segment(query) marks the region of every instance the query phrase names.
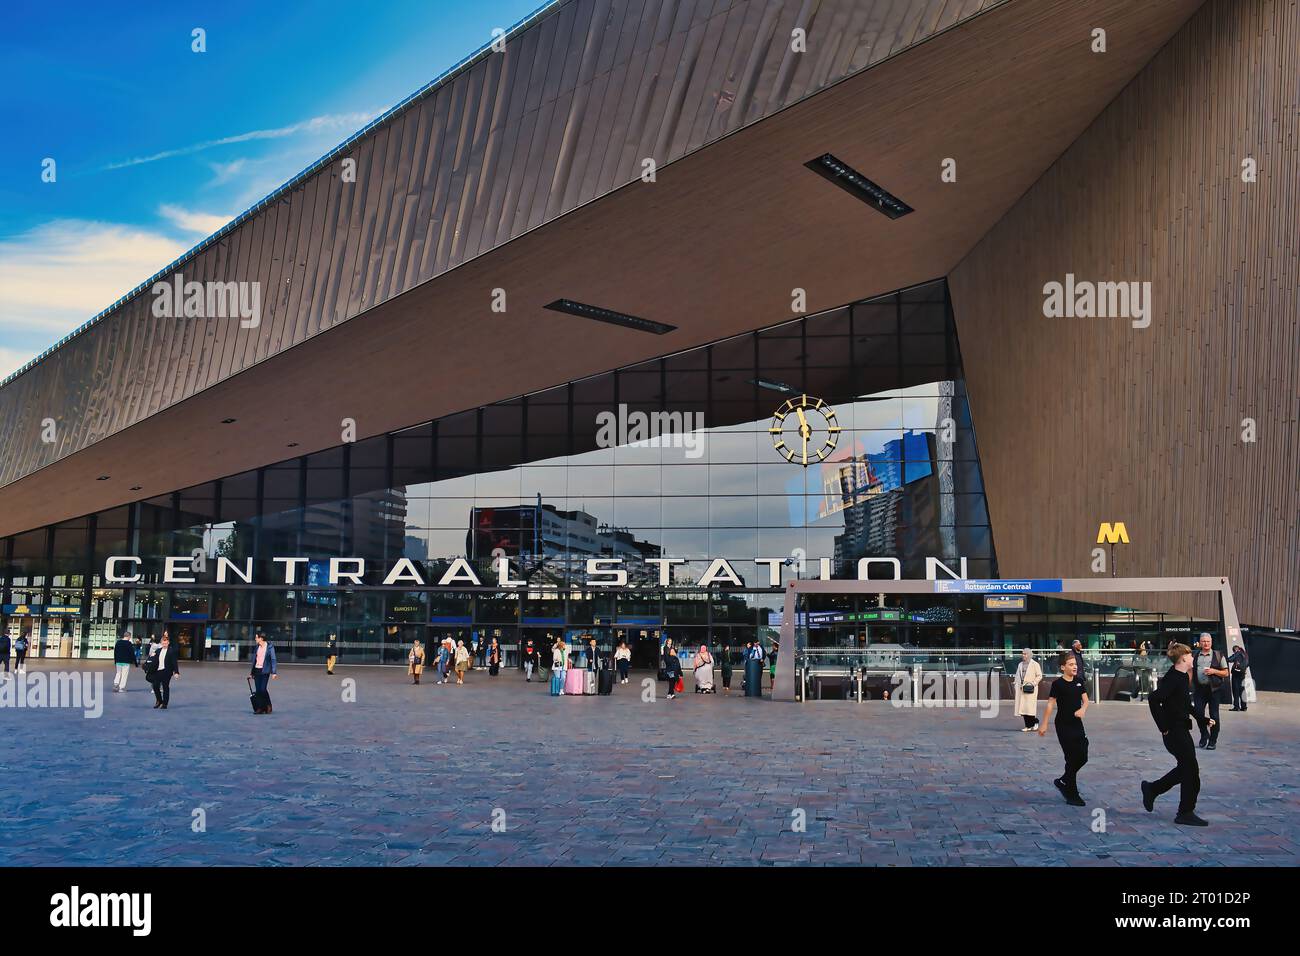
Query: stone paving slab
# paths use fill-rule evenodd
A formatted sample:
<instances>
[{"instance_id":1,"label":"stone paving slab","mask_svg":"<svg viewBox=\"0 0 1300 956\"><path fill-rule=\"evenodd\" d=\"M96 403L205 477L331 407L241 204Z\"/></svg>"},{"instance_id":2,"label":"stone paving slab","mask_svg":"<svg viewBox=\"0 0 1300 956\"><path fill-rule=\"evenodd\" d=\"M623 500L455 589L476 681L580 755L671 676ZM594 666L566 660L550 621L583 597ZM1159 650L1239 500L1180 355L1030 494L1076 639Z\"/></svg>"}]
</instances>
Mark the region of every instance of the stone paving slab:
<instances>
[{"instance_id":1,"label":"stone paving slab","mask_svg":"<svg viewBox=\"0 0 1300 956\"><path fill-rule=\"evenodd\" d=\"M1219 750L1200 754L1206 831L1175 827L1173 793L1147 815L1140 805L1137 781L1161 775L1171 765L1144 705L1104 701L1087 715L1091 761L1079 776L1087 808L1067 807L1051 785L1062 763L1054 735L1022 734L1008 703L993 720L967 709L897 709L883 702L791 704L716 695L642 701L639 677L607 698L550 698L546 683L474 671L465 686L411 685L399 668L342 667L330 678L321 667L286 666L271 687L276 713L264 718L250 714L244 670L234 664L185 665L167 712L152 709L152 694L136 670L126 694L105 693L103 717L84 720L80 710L0 708L0 865L316 865L615 866L854 865L1294 866L1300 859L1300 774L1295 765L1300 698L1267 694L1245 714L1225 713ZM65 669L106 674L108 665L65 661ZM344 702L342 680L355 680L356 702ZM190 823L201 807L207 828L196 833ZM1105 832L1092 829L1097 808L1105 810ZM805 811L805 831L793 830L795 809Z\"/></svg>"}]
</instances>

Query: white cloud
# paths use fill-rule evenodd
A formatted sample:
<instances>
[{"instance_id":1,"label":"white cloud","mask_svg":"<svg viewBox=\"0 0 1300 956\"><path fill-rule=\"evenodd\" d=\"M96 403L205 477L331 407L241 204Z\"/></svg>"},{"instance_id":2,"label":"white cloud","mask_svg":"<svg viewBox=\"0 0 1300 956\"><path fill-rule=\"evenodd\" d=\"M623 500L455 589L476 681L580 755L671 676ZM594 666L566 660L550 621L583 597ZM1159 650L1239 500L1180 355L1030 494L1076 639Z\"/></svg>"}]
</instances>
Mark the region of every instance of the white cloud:
<instances>
[{"instance_id":1,"label":"white cloud","mask_svg":"<svg viewBox=\"0 0 1300 956\"><path fill-rule=\"evenodd\" d=\"M226 163L216 162L208 163L215 176L207 185L212 186L224 185L243 173L248 162L248 158L239 158Z\"/></svg>"},{"instance_id":2,"label":"white cloud","mask_svg":"<svg viewBox=\"0 0 1300 956\"><path fill-rule=\"evenodd\" d=\"M195 153L221 146L258 140L277 139L304 133L314 134L342 128L354 131L369 122L376 113L347 113L322 115L284 127L251 131L152 154L111 163L101 168L108 170L113 170Z\"/></svg>"},{"instance_id":3,"label":"white cloud","mask_svg":"<svg viewBox=\"0 0 1300 956\"><path fill-rule=\"evenodd\" d=\"M0 364L20 365L99 312L189 249L188 242L146 229L105 222L78 220L56 220L0 242Z\"/></svg>"},{"instance_id":4,"label":"white cloud","mask_svg":"<svg viewBox=\"0 0 1300 956\"><path fill-rule=\"evenodd\" d=\"M174 204L164 204L159 207L159 214L174 225L187 232L197 233L204 237L209 236L231 221L234 216L221 214L210 214L193 211Z\"/></svg>"}]
</instances>

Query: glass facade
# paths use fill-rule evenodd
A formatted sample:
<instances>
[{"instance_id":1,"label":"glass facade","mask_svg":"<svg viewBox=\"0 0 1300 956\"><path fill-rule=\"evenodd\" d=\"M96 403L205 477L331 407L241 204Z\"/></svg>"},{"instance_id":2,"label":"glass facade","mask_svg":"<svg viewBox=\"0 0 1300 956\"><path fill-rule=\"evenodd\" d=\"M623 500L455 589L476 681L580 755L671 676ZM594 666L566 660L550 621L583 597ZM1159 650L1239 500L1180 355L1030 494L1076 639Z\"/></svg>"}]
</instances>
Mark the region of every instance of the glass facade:
<instances>
[{"instance_id":1,"label":"glass facade","mask_svg":"<svg viewBox=\"0 0 1300 956\"><path fill-rule=\"evenodd\" d=\"M637 660L650 662L665 634L682 646L706 640L738 646L776 636L784 581L792 577L894 576L925 577L927 557L974 578L998 576L975 440L946 284L939 281L668 356L0 540L5 629L32 633L34 656L109 656L117 629L129 623L140 638L168 629L185 657L234 660L247 656L253 628L263 628L286 660L320 659L327 634L337 633L344 662L398 662L413 639L501 640L511 661L521 640L589 632L605 646L628 639ZM976 625L956 627L938 610L928 640L982 644L995 638ZM627 575L611 588L593 581L592 558ZM124 582L106 578L105 560L114 555L141 559L117 569ZM334 570L360 573L330 582L331 559L347 559Z\"/></svg>"}]
</instances>

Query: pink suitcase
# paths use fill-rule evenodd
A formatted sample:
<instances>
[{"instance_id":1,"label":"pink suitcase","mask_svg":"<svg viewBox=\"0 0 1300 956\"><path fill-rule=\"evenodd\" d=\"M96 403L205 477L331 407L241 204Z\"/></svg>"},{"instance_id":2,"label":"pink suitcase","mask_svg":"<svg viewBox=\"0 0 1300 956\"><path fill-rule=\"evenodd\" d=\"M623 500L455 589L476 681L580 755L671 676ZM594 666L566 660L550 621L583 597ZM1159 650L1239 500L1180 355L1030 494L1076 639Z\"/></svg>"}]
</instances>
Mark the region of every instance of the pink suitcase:
<instances>
[{"instance_id":1,"label":"pink suitcase","mask_svg":"<svg viewBox=\"0 0 1300 956\"><path fill-rule=\"evenodd\" d=\"M577 668L570 668L566 670L565 683L565 694L580 695L584 694L585 686L585 671Z\"/></svg>"}]
</instances>

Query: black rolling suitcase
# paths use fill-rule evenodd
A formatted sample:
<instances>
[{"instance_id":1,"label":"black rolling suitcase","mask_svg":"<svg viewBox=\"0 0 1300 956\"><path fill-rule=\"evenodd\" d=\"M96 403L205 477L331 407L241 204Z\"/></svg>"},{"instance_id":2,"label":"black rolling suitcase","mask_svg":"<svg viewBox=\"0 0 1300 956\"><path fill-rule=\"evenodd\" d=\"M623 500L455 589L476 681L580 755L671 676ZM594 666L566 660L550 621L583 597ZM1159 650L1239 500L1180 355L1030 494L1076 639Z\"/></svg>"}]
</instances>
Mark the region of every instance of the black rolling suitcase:
<instances>
[{"instance_id":1,"label":"black rolling suitcase","mask_svg":"<svg viewBox=\"0 0 1300 956\"><path fill-rule=\"evenodd\" d=\"M255 691L252 678L250 675L247 679L250 691L250 701L254 714L270 714L272 711L272 706L269 694L265 691Z\"/></svg>"},{"instance_id":2,"label":"black rolling suitcase","mask_svg":"<svg viewBox=\"0 0 1300 956\"><path fill-rule=\"evenodd\" d=\"M615 672L611 669L606 668L598 671L598 694L604 696L611 695L614 682L614 678Z\"/></svg>"}]
</instances>

